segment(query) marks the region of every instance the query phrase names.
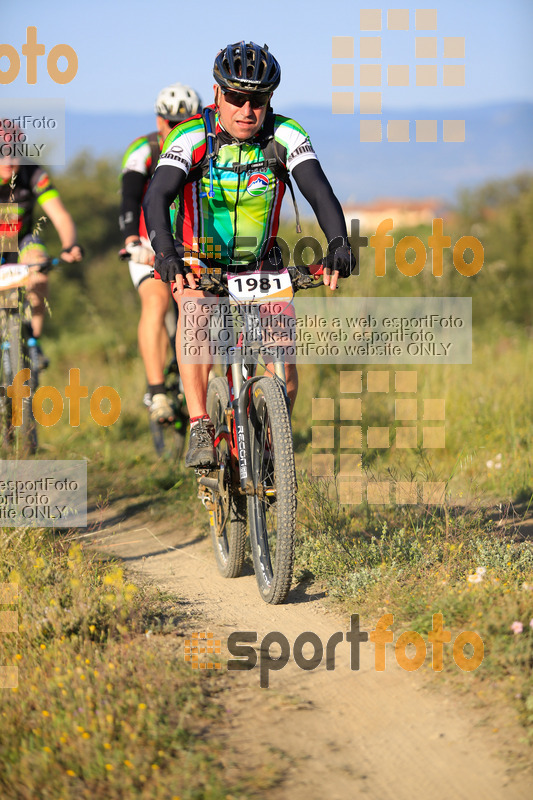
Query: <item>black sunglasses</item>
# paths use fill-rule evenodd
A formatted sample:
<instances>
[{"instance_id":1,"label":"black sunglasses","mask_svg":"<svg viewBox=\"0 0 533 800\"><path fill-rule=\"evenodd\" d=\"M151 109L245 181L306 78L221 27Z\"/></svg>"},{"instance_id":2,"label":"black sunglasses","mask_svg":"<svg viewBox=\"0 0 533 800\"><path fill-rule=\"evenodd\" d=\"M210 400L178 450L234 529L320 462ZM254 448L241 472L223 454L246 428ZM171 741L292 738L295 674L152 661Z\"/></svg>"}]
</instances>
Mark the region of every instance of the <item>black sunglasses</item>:
<instances>
[{"instance_id":1,"label":"black sunglasses","mask_svg":"<svg viewBox=\"0 0 533 800\"><path fill-rule=\"evenodd\" d=\"M221 88L227 102L235 106L240 108L244 106L249 101L252 108L256 109L264 107L270 101L270 93L243 93Z\"/></svg>"}]
</instances>

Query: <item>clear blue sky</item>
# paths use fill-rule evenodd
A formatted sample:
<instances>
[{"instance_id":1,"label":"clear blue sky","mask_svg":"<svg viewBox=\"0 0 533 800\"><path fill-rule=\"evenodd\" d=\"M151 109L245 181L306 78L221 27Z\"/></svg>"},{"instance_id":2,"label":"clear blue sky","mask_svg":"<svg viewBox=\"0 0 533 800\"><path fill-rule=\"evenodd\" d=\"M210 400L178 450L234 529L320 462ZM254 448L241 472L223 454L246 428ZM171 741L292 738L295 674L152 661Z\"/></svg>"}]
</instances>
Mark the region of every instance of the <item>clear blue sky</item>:
<instances>
[{"instance_id":1,"label":"clear blue sky","mask_svg":"<svg viewBox=\"0 0 533 800\"><path fill-rule=\"evenodd\" d=\"M267 43L282 65L282 83L276 94L276 108L285 112L295 105L331 105L331 36L355 36L356 94L358 90L359 8L406 8L405 2L379 6L371 0L356 3L352 0L269 0L265 3L225 4L211 0L161 0L150 5L140 0L75 2L68 0L2 0L0 43L11 44L20 52L28 25L37 26L38 38L48 51L57 43L67 43L77 51L80 71L72 82L59 87L47 75L45 57L40 57L37 84L30 87L26 82L24 58L17 80L0 88L1 97L64 97L69 110L142 112L151 109L159 88L176 80L195 86L206 102L212 99L211 67L217 51L227 43L243 39ZM466 87L416 87L383 89L383 104L388 107L432 107L461 106L500 101L533 100L533 46L533 0L432 0L410 5L410 28L409 32L387 32L384 18L382 63L414 65L414 12L417 7L438 9L438 30L423 35L466 37ZM7 58L1 59L0 68L7 69Z\"/></svg>"}]
</instances>

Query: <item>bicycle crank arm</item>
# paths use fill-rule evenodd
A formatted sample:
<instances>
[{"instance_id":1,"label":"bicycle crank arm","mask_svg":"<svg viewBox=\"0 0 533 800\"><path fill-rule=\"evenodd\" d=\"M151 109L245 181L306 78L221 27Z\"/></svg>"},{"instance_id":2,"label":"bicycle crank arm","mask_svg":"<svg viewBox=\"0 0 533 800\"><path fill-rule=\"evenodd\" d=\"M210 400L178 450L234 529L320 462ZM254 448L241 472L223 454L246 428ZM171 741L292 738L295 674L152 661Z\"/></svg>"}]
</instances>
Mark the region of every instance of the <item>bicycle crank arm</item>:
<instances>
[{"instance_id":1,"label":"bicycle crank arm","mask_svg":"<svg viewBox=\"0 0 533 800\"><path fill-rule=\"evenodd\" d=\"M214 492L219 492L219 482L218 478L210 478L205 475L201 475L198 479L199 485L203 486L209 489Z\"/></svg>"}]
</instances>

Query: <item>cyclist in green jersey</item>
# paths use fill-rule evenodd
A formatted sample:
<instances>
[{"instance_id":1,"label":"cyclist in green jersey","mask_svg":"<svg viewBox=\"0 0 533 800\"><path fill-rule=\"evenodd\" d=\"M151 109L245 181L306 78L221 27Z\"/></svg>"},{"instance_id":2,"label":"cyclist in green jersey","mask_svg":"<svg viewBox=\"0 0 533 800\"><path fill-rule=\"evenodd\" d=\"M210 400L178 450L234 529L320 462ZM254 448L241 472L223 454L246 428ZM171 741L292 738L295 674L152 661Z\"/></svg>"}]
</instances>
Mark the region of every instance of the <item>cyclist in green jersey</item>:
<instances>
[{"instance_id":1,"label":"cyclist in green jersey","mask_svg":"<svg viewBox=\"0 0 533 800\"><path fill-rule=\"evenodd\" d=\"M179 297L191 295L197 279L187 263L186 254L196 250L201 264L214 263L199 240L208 239L218 265L227 268L237 261L248 269L282 269L276 237L285 182L278 169L264 157L267 138L273 138L277 158L310 204L329 243L325 260L324 283L333 291L337 286L339 277L348 277L355 267L355 259L348 243L344 213L322 169L306 132L296 121L271 112L270 100L281 79L280 65L267 48L254 43L237 42L218 52L213 69L215 100L212 110L216 146L213 157L209 159L208 136L201 114L176 127L166 141L143 205L149 238L157 255L156 267L163 281L175 281L174 293ZM206 396L210 365L180 362L180 370L191 420L191 437L185 464L193 467L210 466L216 463L213 442L213 428L206 411ZM296 365L286 364L287 389L292 408L296 397L298 382ZM171 231L169 207L178 195L179 201L175 240ZM243 253L235 253L236 242L243 236L256 243ZM181 329L178 325L177 354L181 353Z\"/></svg>"}]
</instances>

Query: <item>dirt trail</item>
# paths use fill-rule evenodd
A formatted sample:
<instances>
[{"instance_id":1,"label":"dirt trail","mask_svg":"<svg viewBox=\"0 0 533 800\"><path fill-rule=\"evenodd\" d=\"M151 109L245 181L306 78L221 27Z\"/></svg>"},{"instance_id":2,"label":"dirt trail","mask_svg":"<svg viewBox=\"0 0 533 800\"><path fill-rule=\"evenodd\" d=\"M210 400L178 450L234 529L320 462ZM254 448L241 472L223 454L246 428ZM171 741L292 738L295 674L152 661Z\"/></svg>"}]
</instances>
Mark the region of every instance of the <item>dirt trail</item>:
<instances>
[{"instance_id":1,"label":"dirt trail","mask_svg":"<svg viewBox=\"0 0 533 800\"><path fill-rule=\"evenodd\" d=\"M393 651L387 652L387 669L379 674L374 668L374 645L362 643L360 670L350 670L349 646L345 640L337 646L335 671L325 671L325 659L314 671L303 671L291 660L283 670L270 673L270 689L259 689L259 669L228 673L232 686L227 698L228 724L216 734L226 737L238 755L232 768L281 758L286 771L283 786L264 791L269 800L343 800L363 795L374 800L411 800L414 796L441 800L484 797L490 800L524 800L533 796L532 774L513 770L500 756L516 744L516 728L493 733L491 725L479 725L483 715L473 710L456 695L432 689L421 674L401 670L396 664ZM292 645L299 634L309 630L317 634L324 646L332 634L349 630L349 621L330 613L318 596L291 592L288 605L273 607L261 602L253 573L229 582L218 575L209 541L192 532L169 530L169 523L152 523L140 515L128 516L115 506L106 511L100 521L101 530L90 537L95 545L125 560L125 564L185 599L196 612L190 631L202 626L222 640L222 657L229 657L224 645L232 631L257 631L259 644L268 631L281 631ZM362 620L361 630L370 630L370 621ZM448 669L457 669L448 654Z\"/></svg>"}]
</instances>

